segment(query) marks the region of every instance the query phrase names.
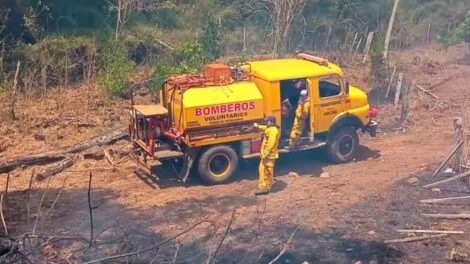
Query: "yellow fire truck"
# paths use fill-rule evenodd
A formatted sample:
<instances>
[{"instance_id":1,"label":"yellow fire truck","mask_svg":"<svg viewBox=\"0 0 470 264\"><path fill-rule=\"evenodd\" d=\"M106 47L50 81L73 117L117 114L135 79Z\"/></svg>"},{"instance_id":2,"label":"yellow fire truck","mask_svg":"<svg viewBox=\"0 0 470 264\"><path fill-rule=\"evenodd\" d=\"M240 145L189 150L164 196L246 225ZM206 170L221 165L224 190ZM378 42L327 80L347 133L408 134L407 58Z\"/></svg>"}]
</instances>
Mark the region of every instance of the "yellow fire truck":
<instances>
[{"instance_id":1,"label":"yellow fire truck","mask_svg":"<svg viewBox=\"0 0 470 264\"><path fill-rule=\"evenodd\" d=\"M353 160L359 143L357 132L361 130L375 136L377 125L373 120L377 115L377 110L369 106L367 94L360 89L349 85L341 68L325 59L307 54L299 54L294 58L273 60L255 61L242 65L209 64L205 66L203 74L174 76L167 79L160 93L160 103L152 105L133 105L129 130L129 135L134 145L135 157L141 166L147 173L151 173L151 168L148 164L149 159L170 163L178 177L185 181L193 174L198 174L206 183L217 184L228 181L237 169L241 159L249 159L259 157L261 142L261 133L252 125L256 122L260 123L267 116L275 116L282 133L280 145L280 153L321 148L325 148L328 157L335 163L345 163ZM292 114L295 110L299 92L293 83L303 83L301 90L307 89L311 103L310 113L308 123L300 141L300 146L294 150L285 148L292 123Z\"/></svg>"}]
</instances>

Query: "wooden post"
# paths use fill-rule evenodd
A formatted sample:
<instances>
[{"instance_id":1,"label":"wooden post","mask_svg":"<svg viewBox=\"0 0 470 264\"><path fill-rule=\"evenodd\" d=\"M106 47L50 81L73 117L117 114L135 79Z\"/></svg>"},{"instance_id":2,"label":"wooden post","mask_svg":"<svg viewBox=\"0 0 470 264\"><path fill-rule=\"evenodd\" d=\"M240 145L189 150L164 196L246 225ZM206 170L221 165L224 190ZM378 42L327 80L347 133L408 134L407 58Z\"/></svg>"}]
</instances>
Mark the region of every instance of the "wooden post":
<instances>
[{"instance_id":1,"label":"wooden post","mask_svg":"<svg viewBox=\"0 0 470 264\"><path fill-rule=\"evenodd\" d=\"M394 102L395 107L398 107L398 105L400 98L401 91L403 80L403 73L399 73L398 79L398 83L396 89L395 97Z\"/></svg>"},{"instance_id":2,"label":"wooden post","mask_svg":"<svg viewBox=\"0 0 470 264\"><path fill-rule=\"evenodd\" d=\"M17 97L17 91L18 79L20 68L21 63L18 60L16 70L13 82L12 93L12 99L10 112L11 118L12 120L16 120L16 116L15 112Z\"/></svg>"},{"instance_id":3,"label":"wooden post","mask_svg":"<svg viewBox=\"0 0 470 264\"><path fill-rule=\"evenodd\" d=\"M456 142L457 144L464 141L463 123L463 119L461 118L457 118L453 120L454 124L455 136ZM464 152L465 144L460 148L458 149L455 155L455 157L453 165L453 170L458 173L461 173L461 164L463 152Z\"/></svg>"},{"instance_id":4,"label":"wooden post","mask_svg":"<svg viewBox=\"0 0 470 264\"><path fill-rule=\"evenodd\" d=\"M395 66L393 70L392 75L391 75L389 83L385 97L386 98L390 97L389 96L390 91L393 81L395 77L397 67Z\"/></svg>"},{"instance_id":5,"label":"wooden post","mask_svg":"<svg viewBox=\"0 0 470 264\"><path fill-rule=\"evenodd\" d=\"M243 51L247 50L246 49L246 29L244 26L243 31Z\"/></svg>"},{"instance_id":6,"label":"wooden post","mask_svg":"<svg viewBox=\"0 0 470 264\"><path fill-rule=\"evenodd\" d=\"M362 43L363 38L360 38L358 44L357 42L357 46L355 50L353 58L355 58L360 47L360 46Z\"/></svg>"},{"instance_id":7,"label":"wooden post","mask_svg":"<svg viewBox=\"0 0 470 264\"><path fill-rule=\"evenodd\" d=\"M350 48L349 55L351 55L354 49L358 35L358 33L356 32L351 46Z\"/></svg>"},{"instance_id":8,"label":"wooden post","mask_svg":"<svg viewBox=\"0 0 470 264\"><path fill-rule=\"evenodd\" d=\"M47 66L46 59L45 55L46 51L42 51L40 62L41 72L41 83L43 91L45 92L47 88Z\"/></svg>"},{"instance_id":9,"label":"wooden post","mask_svg":"<svg viewBox=\"0 0 470 264\"><path fill-rule=\"evenodd\" d=\"M64 75L65 79L65 89L68 90L68 74L69 76L68 67L68 44L66 41L65 46L65 71Z\"/></svg>"},{"instance_id":10,"label":"wooden post","mask_svg":"<svg viewBox=\"0 0 470 264\"><path fill-rule=\"evenodd\" d=\"M430 22L428 28L426 43L427 44L429 44L431 31L432 23L433 22Z\"/></svg>"},{"instance_id":11,"label":"wooden post","mask_svg":"<svg viewBox=\"0 0 470 264\"><path fill-rule=\"evenodd\" d=\"M388 27L388 28L385 41L384 50L384 59L387 59L388 55L389 45L392 32L396 14L398 8L399 0L395 0L395 1L392 12Z\"/></svg>"},{"instance_id":12,"label":"wooden post","mask_svg":"<svg viewBox=\"0 0 470 264\"><path fill-rule=\"evenodd\" d=\"M363 65L364 64L368 61L367 60L369 51L373 40L374 34L374 32L370 32L368 35L364 51Z\"/></svg>"},{"instance_id":13,"label":"wooden post","mask_svg":"<svg viewBox=\"0 0 470 264\"><path fill-rule=\"evenodd\" d=\"M402 98L401 105L402 105L401 110L401 117L400 119L402 123L406 123L408 118L409 106L409 98L410 94L411 86L407 80L404 80L404 85L402 94Z\"/></svg>"}]
</instances>

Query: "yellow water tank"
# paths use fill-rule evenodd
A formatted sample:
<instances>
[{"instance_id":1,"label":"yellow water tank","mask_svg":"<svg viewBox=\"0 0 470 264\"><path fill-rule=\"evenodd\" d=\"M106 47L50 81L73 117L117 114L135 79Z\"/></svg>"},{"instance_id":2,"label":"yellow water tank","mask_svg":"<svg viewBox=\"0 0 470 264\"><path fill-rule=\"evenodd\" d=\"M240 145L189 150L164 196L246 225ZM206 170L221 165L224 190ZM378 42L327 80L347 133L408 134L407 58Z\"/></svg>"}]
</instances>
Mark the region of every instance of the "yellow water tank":
<instances>
[{"instance_id":1,"label":"yellow water tank","mask_svg":"<svg viewBox=\"0 0 470 264\"><path fill-rule=\"evenodd\" d=\"M202 128L219 127L260 120L264 118L264 106L263 97L260 91L254 82L238 82L230 84L218 86L209 86L197 88L191 88L182 93L178 93L173 100L173 119L177 127L183 131Z\"/></svg>"}]
</instances>

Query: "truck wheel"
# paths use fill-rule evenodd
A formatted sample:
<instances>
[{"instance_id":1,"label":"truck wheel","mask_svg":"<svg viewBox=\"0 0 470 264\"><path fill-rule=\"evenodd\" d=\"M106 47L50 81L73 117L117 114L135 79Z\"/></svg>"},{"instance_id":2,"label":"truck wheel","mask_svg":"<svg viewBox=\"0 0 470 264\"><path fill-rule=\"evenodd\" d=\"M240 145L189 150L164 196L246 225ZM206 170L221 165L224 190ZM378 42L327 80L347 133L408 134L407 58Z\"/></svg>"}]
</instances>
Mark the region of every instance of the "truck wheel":
<instances>
[{"instance_id":1,"label":"truck wheel","mask_svg":"<svg viewBox=\"0 0 470 264\"><path fill-rule=\"evenodd\" d=\"M199 174L204 181L210 184L219 184L224 182L228 180L233 174L236 170L238 166L238 156L234 149L228 146L217 146L208 149L202 154L199 160L198 165L198 170Z\"/></svg>"},{"instance_id":2,"label":"truck wheel","mask_svg":"<svg viewBox=\"0 0 470 264\"><path fill-rule=\"evenodd\" d=\"M359 141L356 131L353 127L343 127L334 135L330 141L327 146L327 151L329 159L333 162L338 163L348 163L354 159Z\"/></svg>"}]
</instances>

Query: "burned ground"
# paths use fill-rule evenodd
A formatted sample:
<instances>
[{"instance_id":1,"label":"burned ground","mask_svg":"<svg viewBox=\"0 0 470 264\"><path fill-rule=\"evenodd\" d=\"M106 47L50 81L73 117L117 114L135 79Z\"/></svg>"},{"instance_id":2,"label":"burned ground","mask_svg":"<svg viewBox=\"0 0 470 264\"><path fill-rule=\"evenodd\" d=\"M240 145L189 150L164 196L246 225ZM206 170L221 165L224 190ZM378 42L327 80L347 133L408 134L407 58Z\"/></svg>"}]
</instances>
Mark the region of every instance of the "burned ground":
<instances>
[{"instance_id":1,"label":"burned ground","mask_svg":"<svg viewBox=\"0 0 470 264\"><path fill-rule=\"evenodd\" d=\"M282 156L276 167L276 180L273 193L265 199L257 199L253 194L257 179L257 161L246 162L233 180L225 185L207 186L195 177L187 185L177 181L166 167L154 170L158 178L134 174L135 165L125 156L114 155L116 163L113 167L103 157L95 159L82 159L71 168L49 180L34 181L31 193L29 225L27 217L27 191L32 170L41 171L41 166L21 168L11 173L8 199L4 212L10 234L17 236L32 231L38 207L45 190L47 190L37 224L37 233L46 236L72 236L90 239L89 211L87 197L89 172L93 171L92 192L92 204L98 206L93 212L96 244L91 248L82 240L62 240L44 245L41 252L34 253L36 262L82 262L112 255L135 251L162 242L204 219L208 221L160 248L158 252L152 250L129 258L132 263L149 262L156 256L156 263L171 263L178 247L176 263L205 263L220 242L235 210L233 221L216 257L217 263L267 263L276 257L294 231L298 228L287 250L277 263L356 263L450 263L449 255L455 260L468 261L470 242L467 235L459 235L405 244L385 244L384 240L407 237L396 229L438 229L470 231L468 223L462 220L432 220L422 217L421 213L455 213L469 211L468 203L449 205L422 205L420 199L462 195L466 190L463 184L444 185L438 193L421 187L425 184L441 179L429 176L455 144L452 119L465 113L465 103L470 96L470 90L466 87L470 79L470 66L457 63L463 47L457 47L446 53L431 47L424 47L413 51L405 51L393 57L408 65L408 75L414 77L413 83L428 87L438 84L431 90L444 101L440 103L415 90L411 102L410 122L404 125L399 122L399 111L391 103L381 104L379 121L383 129L376 139L362 134L358 158L350 164L335 165L328 162L320 150ZM26 99L20 103L22 119L2 128L4 146L1 159L24 153L38 152L78 142L90 136L125 124L128 103L124 101L113 101L98 95L89 100L90 108L79 109L90 97L81 95L82 89L61 92L71 94L67 104L55 106L62 95L50 95L47 103ZM361 82L364 78L364 68L359 67L344 70ZM65 180L65 185L53 210L49 211ZM439 71L422 71L430 63ZM415 176L419 182L413 185L406 180ZM34 111L33 103L38 103L40 111ZM118 150L123 144L108 147ZM7 177L1 177L3 187ZM61 110L59 115L55 110L58 106ZM125 262L127 258L115 260Z\"/></svg>"}]
</instances>

